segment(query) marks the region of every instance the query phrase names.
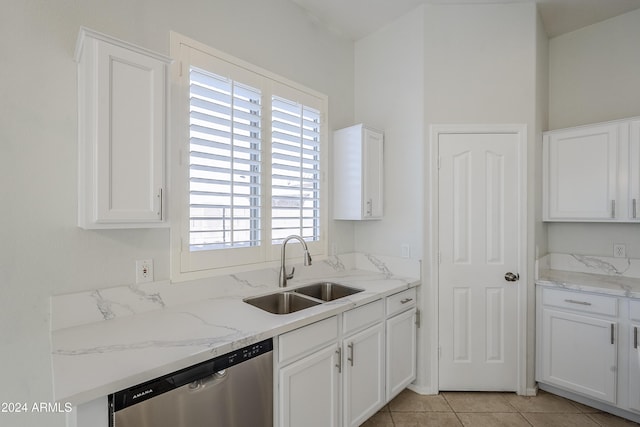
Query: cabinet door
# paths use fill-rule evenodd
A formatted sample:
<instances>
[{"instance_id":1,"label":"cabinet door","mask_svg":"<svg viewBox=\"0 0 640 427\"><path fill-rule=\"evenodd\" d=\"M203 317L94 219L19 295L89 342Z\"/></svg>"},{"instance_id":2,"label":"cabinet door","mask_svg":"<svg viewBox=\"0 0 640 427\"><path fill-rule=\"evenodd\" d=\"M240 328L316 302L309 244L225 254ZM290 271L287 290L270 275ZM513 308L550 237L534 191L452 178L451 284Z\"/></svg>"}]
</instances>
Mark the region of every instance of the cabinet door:
<instances>
[{"instance_id":1,"label":"cabinet door","mask_svg":"<svg viewBox=\"0 0 640 427\"><path fill-rule=\"evenodd\" d=\"M387 402L391 400L412 382L416 377L416 310L412 309L388 319L386 323L386 396Z\"/></svg>"},{"instance_id":2,"label":"cabinet door","mask_svg":"<svg viewBox=\"0 0 640 427\"><path fill-rule=\"evenodd\" d=\"M640 120L630 122L629 137L629 192L628 196L629 202L628 217L630 222L640 221Z\"/></svg>"},{"instance_id":3,"label":"cabinet door","mask_svg":"<svg viewBox=\"0 0 640 427\"><path fill-rule=\"evenodd\" d=\"M100 43L97 58L97 113L96 184L97 200L95 222L161 222L161 192L163 187L165 116L165 64L153 58L107 43Z\"/></svg>"},{"instance_id":4,"label":"cabinet door","mask_svg":"<svg viewBox=\"0 0 640 427\"><path fill-rule=\"evenodd\" d=\"M363 185L363 201L364 217L369 219L382 218L383 214L383 134L365 128L363 138L363 150L364 154L363 163L364 174Z\"/></svg>"},{"instance_id":5,"label":"cabinet door","mask_svg":"<svg viewBox=\"0 0 640 427\"><path fill-rule=\"evenodd\" d=\"M616 379L617 365L616 338L617 326L616 322L544 308L542 312L542 338L541 342L542 370L540 381L610 403L616 403Z\"/></svg>"},{"instance_id":6,"label":"cabinet door","mask_svg":"<svg viewBox=\"0 0 640 427\"><path fill-rule=\"evenodd\" d=\"M335 131L333 148L334 156L334 193L334 219L347 220L366 220L383 218L383 133L363 126L360 124Z\"/></svg>"},{"instance_id":7,"label":"cabinet door","mask_svg":"<svg viewBox=\"0 0 640 427\"><path fill-rule=\"evenodd\" d=\"M343 400L344 426L358 426L374 414L385 404L384 393L384 327L382 322L344 340L343 344L344 376L344 393Z\"/></svg>"},{"instance_id":8,"label":"cabinet door","mask_svg":"<svg viewBox=\"0 0 640 427\"><path fill-rule=\"evenodd\" d=\"M302 359L284 367L279 370L279 389L278 393L279 411L279 425L289 427L307 426L314 427L337 427L339 419L338 415L339 379L338 366L340 362L338 348L335 344L324 348Z\"/></svg>"},{"instance_id":9,"label":"cabinet door","mask_svg":"<svg viewBox=\"0 0 640 427\"><path fill-rule=\"evenodd\" d=\"M619 126L615 124L586 127L551 133L545 136L546 163L545 184L546 198L545 220L615 221L619 214L619 203L617 191L618 177Z\"/></svg>"},{"instance_id":10,"label":"cabinet door","mask_svg":"<svg viewBox=\"0 0 640 427\"><path fill-rule=\"evenodd\" d=\"M637 411L640 411L640 381L637 379L640 379L640 323L636 322L632 322L630 325L631 338L630 336L629 367L629 407Z\"/></svg>"}]
</instances>

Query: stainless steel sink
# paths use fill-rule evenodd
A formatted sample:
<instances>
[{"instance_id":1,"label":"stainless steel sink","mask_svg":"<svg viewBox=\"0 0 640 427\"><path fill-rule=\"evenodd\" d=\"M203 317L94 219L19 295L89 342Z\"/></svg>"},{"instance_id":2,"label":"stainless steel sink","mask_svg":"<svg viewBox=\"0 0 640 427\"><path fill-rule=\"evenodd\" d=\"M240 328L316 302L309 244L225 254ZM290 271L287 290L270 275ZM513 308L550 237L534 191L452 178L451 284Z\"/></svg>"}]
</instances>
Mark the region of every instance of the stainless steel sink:
<instances>
[{"instance_id":1,"label":"stainless steel sink","mask_svg":"<svg viewBox=\"0 0 640 427\"><path fill-rule=\"evenodd\" d=\"M351 295L363 291L363 290L347 286L332 282L318 282L295 289L292 291L324 301L331 301Z\"/></svg>"},{"instance_id":2,"label":"stainless steel sink","mask_svg":"<svg viewBox=\"0 0 640 427\"><path fill-rule=\"evenodd\" d=\"M281 292L257 297L253 297L245 299L245 302L268 312L275 314L287 314L318 305L322 303L321 301L317 301L292 292Z\"/></svg>"}]
</instances>

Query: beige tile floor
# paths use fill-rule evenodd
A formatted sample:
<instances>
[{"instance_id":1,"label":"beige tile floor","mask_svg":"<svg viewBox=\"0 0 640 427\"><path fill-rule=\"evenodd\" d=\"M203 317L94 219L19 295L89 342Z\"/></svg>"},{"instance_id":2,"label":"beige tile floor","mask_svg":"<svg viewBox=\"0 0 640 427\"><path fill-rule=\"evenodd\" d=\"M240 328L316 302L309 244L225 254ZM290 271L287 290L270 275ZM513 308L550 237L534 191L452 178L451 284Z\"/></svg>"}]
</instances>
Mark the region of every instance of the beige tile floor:
<instances>
[{"instance_id":1,"label":"beige tile floor","mask_svg":"<svg viewBox=\"0 0 640 427\"><path fill-rule=\"evenodd\" d=\"M364 423L362 427L419 427L426 426L513 427L598 427L639 426L629 421L543 391L534 397L518 396L512 393L468 392L446 392L433 396L419 395L406 389L379 412Z\"/></svg>"}]
</instances>

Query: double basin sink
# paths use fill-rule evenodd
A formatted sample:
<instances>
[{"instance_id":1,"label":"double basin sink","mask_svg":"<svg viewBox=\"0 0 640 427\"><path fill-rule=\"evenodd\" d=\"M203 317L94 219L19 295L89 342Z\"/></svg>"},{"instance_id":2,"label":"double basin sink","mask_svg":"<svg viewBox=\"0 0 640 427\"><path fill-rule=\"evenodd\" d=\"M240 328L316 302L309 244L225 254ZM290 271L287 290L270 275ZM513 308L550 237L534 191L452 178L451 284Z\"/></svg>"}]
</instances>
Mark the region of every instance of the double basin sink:
<instances>
[{"instance_id":1,"label":"double basin sink","mask_svg":"<svg viewBox=\"0 0 640 427\"><path fill-rule=\"evenodd\" d=\"M297 288L272 294L244 299L245 302L270 313L275 314L288 314L321 304L325 302L332 301L363 291L363 290L332 282L319 282Z\"/></svg>"}]
</instances>

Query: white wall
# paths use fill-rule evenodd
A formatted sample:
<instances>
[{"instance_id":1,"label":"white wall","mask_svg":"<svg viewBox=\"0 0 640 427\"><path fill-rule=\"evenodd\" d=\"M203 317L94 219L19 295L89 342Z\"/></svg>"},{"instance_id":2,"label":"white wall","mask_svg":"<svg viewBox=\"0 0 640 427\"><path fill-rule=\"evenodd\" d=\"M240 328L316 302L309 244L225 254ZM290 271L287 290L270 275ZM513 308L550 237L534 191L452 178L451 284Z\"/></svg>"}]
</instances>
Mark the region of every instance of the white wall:
<instances>
[{"instance_id":1,"label":"white wall","mask_svg":"<svg viewBox=\"0 0 640 427\"><path fill-rule=\"evenodd\" d=\"M421 259L423 234L423 185L422 164L424 140L424 83L423 64L424 60L423 33L424 14L420 7L371 35L356 42L355 53L355 122L361 122L384 131L384 218L378 221L362 221L355 224L355 251L400 257L403 245L409 245L411 258Z\"/></svg>"},{"instance_id":2,"label":"white wall","mask_svg":"<svg viewBox=\"0 0 640 427\"><path fill-rule=\"evenodd\" d=\"M640 98L637 91L640 86L640 50L638 44L640 37L640 9L633 11L551 39L549 45L549 129L555 129L640 115Z\"/></svg>"},{"instance_id":3,"label":"white wall","mask_svg":"<svg viewBox=\"0 0 640 427\"><path fill-rule=\"evenodd\" d=\"M638 90L640 86L640 10L636 10L602 22L551 39L549 43L549 130L628 117L640 116L640 98ZM640 235L637 225L623 224L574 224L550 223L548 227L548 252L575 253L589 255L612 256L614 243L626 243L628 257L640 258Z\"/></svg>"},{"instance_id":4,"label":"white wall","mask_svg":"<svg viewBox=\"0 0 640 427\"><path fill-rule=\"evenodd\" d=\"M423 212L422 201L429 196L425 178L430 172L424 159L428 141L427 132L430 124L486 124L526 124L528 128L530 172L530 197L534 194L533 170L536 166L535 135L540 133L546 118L546 79L535 77L542 70L546 75L546 64L537 58L546 56L546 36L540 37L535 4L452 5L428 4L356 43L356 120L369 121L385 130L385 187L386 193L384 221L356 224L356 250L398 256L402 242L412 243L412 253L422 256L425 267L423 275L422 300L425 315L419 338L419 375L417 389L428 392L432 386L429 376L431 334L436 333L430 315L432 302L428 300L431 285L428 278L430 254L421 241L428 238L428 212ZM532 260L535 228L533 221L528 232ZM530 218L535 218L534 202L531 198L529 209ZM544 102L544 106L536 108L536 102ZM528 375L533 380L533 368Z\"/></svg>"},{"instance_id":5,"label":"white wall","mask_svg":"<svg viewBox=\"0 0 640 427\"><path fill-rule=\"evenodd\" d=\"M174 30L329 95L329 130L353 123L353 44L319 27L289 0L34 0L30 1L8 0L0 16L0 51L3 57L0 73L0 269L0 379L0 402L48 402L52 400L49 334L49 295L133 283L135 259L153 258L155 262L155 279L160 280L169 278L169 230L84 231L76 227L77 100L76 67L73 56L79 26L83 25L167 55L169 51L169 31ZM8 415L0 412L0 425L23 426L62 426L64 416L48 414ZM353 225L336 223L332 236L346 252L353 250Z\"/></svg>"},{"instance_id":6,"label":"white wall","mask_svg":"<svg viewBox=\"0 0 640 427\"><path fill-rule=\"evenodd\" d=\"M527 355L529 363L527 371L527 388L533 385L533 336L532 263L535 249L536 215L534 199L536 169L536 135L540 133L540 122L544 116L544 107L538 107L536 103L542 100L544 81L536 76L544 67L537 58L544 55L544 46L539 47L541 29L535 4L501 4L459 5L428 5L425 9L425 63L426 125L459 123L464 124L523 124L527 125L528 193L527 257L529 265L523 267L529 270L529 282L525 284L529 293Z\"/></svg>"},{"instance_id":7,"label":"white wall","mask_svg":"<svg viewBox=\"0 0 640 427\"><path fill-rule=\"evenodd\" d=\"M530 250L534 251L528 257L531 261L547 253L548 243L548 233L546 223L542 223L542 132L547 129L548 123L548 39L540 15L537 13L536 26L536 111L534 140L529 143L534 152L529 159L532 170L530 188L533 193L529 200L534 205L530 209L533 213L533 242L530 242ZM528 297L529 304L527 318L529 326L527 368L527 377L531 385L535 377L535 287L530 283ZM529 278L533 279L535 275L534 271L535 263L530 263L529 268Z\"/></svg>"}]
</instances>

